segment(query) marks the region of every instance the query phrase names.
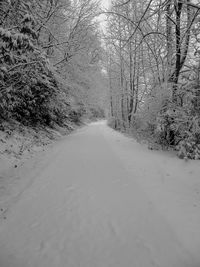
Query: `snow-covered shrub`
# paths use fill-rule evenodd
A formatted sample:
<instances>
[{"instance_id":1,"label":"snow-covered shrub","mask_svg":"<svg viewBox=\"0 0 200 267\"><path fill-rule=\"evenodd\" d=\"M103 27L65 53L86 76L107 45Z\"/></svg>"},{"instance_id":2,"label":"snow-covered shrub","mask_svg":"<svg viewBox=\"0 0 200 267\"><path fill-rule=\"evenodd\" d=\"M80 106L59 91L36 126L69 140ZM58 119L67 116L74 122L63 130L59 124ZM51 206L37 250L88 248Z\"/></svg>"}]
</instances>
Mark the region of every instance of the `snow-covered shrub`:
<instances>
[{"instance_id":1,"label":"snow-covered shrub","mask_svg":"<svg viewBox=\"0 0 200 267\"><path fill-rule=\"evenodd\" d=\"M52 99L55 99L58 92L58 86L55 78L45 54L40 49L38 45L37 34L34 28L34 19L30 14L26 13L21 19L20 26L14 27L10 30L0 26L0 65L1 63L0 72L0 115L2 119L13 118L26 124L33 124L38 123L50 124L50 120L55 120L55 116L60 115L59 108L55 110L52 106Z\"/></svg>"},{"instance_id":2,"label":"snow-covered shrub","mask_svg":"<svg viewBox=\"0 0 200 267\"><path fill-rule=\"evenodd\" d=\"M200 159L200 117L198 116L191 117L193 116L191 116L186 129L185 129L183 137L176 147L177 152L178 150L178 155L180 158L199 159Z\"/></svg>"},{"instance_id":3,"label":"snow-covered shrub","mask_svg":"<svg viewBox=\"0 0 200 267\"><path fill-rule=\"evenodd\" d=\"M178 153L177 153L179 158L183 159L184 158L193 159L198 160L196 159L200 159L200 143L192 136L185 139L183 140L178 144L177 149Z\"/></svg>"},{"instance_id":4,"label":"snow-covered shrub","mask_svg":"<svg viewBox=\"0 0 200 267\"><path fill-rule=\"evenodd\" d=\"M138 115L143 125L143 129L144 127L152 132L154 132L155 129L157 125L157 117L160 111L165 104L170 98L171 100L171 89L164 83L161 85L157 85L153 88L152 88L150 93L146 96L144 100L144 104L141 108Z\"/></svg>"},{"instance_id":5,"label":"snow-covered shrub","mask_svg":"<svg viewBox=\"0 0 200 267\"><path fill-rule=\"evenodd\" d=\"M191 90L184 94L184 97L182 105L178 105L170 102L162 108L157 119L157 126L156 130L157 142L161 144L166 146L170 146L174 147L177 151L179 157L181 158L200 159L200 118L196 104L196 92L194 96Z\"/></svg>"},{"instance_id":6,"label":"snow-covered shrub","mask_svg":"<svg viewBox=\"0 0 200 267\"><path fill-rule=\"evenodd\" d=\"M187 125L186 117L183 111L171 103L170 102L165 105L164 105L159 113L157 117L156 124L156 130L155 130L157 142L162 145L167 146L172 146L176 144L179 140L182 131L182 127L183 129L186 123Z\"/></svg>"},{"instance_id":7,"label":"snow-covered shrub","mask_svg":"<svg viewBox=\"0 0 200 267\"><path fill-rule=\"evenodd\" d=\"M86 110L84 104L80 102L78 102L72 106L71 107L69 114L69 117L72 122L76 124L77 124L81 123L81 119L82 117L86 112Z\"/></svg>"}]
</instances>

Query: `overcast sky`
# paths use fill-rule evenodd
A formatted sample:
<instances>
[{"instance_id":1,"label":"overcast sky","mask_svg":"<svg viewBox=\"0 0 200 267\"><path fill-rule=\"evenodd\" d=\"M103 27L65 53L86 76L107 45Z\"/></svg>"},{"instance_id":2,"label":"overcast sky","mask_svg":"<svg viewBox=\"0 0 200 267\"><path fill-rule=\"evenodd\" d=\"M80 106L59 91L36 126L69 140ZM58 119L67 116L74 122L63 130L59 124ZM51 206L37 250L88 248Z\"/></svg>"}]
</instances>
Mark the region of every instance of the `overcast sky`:
<instances>
[{"instance_id":1,"label":"overcast sky","mask_svg":"<svg viewBox=\"0 0 200 267\"><path fill-rule=\"evenodd\" d=\"M102 7L108 8L110 3L110 0L101 0L102 4Z\"/></svg>"},{"instance_id":2,"label":"overcast sky","mask_svg":"<svg viewBox=\"0 0 200 267\"><path fill-rule=\"evenodd\" d=\"M105 30L106 24L105 19L106 21L106 16L104 15L100 15L99 18L100 23L103 30ZM108 8L111 0L101 0L102 9L103 8Z\"/></svg>"}]
</instances>

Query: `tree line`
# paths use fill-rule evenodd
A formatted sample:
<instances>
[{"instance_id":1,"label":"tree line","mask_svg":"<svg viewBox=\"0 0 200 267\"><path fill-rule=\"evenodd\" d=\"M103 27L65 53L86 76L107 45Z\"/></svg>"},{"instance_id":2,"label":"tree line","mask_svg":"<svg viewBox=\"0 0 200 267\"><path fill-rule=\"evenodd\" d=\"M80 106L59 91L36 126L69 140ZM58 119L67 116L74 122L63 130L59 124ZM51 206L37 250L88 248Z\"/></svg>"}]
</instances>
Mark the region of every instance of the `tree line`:
<instances>
[{"instance_id":1,"label":"tree line","mask_svg":"<svg viewBox=\"0 0 200 267\"><path fill-rule=\"evenodd\" d=\"M83 114L89 113L103 116L102 105L93 104L98 95L93 88L100 87L103 79L101 69L101 44L99 31L95 17L96 17L99 11L99 7L98 3L92 0L0 0L0 121L11 119L17 120L28 125L42 124L47 125L51 125L55 122L61 125L68 119L78 121Z\"/></svg>"},{"instance_id":2,"label":"tree line","mask_svg":"<svg viewBox=\"0 0 200 267\"><path fill-rule=\"evenodd\" d=\"M107 57L107 69L109 80L109 88L110 123L114 128L126 131L136 130L148 138L153 138L154 142L166 148L172 147L177 150L180 158L200 159L200 29L200 6L198 1L186 0L113 0L110 8L106 11L108 24L106 33L104 35Z\"/></svg>"}]
</instances>

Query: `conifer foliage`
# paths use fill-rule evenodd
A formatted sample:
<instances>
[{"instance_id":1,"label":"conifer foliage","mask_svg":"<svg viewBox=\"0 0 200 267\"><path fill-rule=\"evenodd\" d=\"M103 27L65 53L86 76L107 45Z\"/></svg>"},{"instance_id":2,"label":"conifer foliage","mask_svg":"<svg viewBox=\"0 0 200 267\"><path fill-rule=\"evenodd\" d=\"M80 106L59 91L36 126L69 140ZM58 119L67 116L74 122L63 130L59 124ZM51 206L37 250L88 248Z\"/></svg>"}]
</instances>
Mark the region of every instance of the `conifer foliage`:
<instances>
[{"instance_id":1,"label":"conifer foliage","mask_svg":"<svg viewBox=\"0 0 200 267\"><path fill-rule=\"evenodd\" d=\"M90 29L89 23L92 23L92 16L83 13L90 9L91 1L76 1L73 3L67 0L0 0L0 120L5 120L11 118L19 121L25 124L35 124L40 123L49 125L54 122L62 124L69 115L77 112L70 107L68 92L67 92L69 80L65 74L69 69L73 61L73 57L77 57L79 53L93 53L87 46L81 47L81 42L78 38L80 30L86 36ZM76 8L73 4L79 7L82 16L88 16L87 20L81 21L75 12ZM89 38L93 38L91 42L96 42L96 34ZM95 46L92 50L98 50Z\"/></svg>"},{"instance_id":2,"label":"conifer foliage","mask_svg":"<svg viewBox=\"0 0 200 267\"><path fill-rule=\"evenodd\" d=\"M55 80L51 74L45 54L41 50L38 44L38 35L35 29L35 22L33 17L30 13L30 5L28 5L27 1L16 1L12 3L5 0L1 7L5 18L1 20L0 33L0 38L1 42L0 49L0 78L0 95L1 99L0 104L0 112L2 119L13 118L25 122L34 123L38 121L48 123L50 114L50 111L48 107L49 101L53 94L55 94ZM6 1L8 7L6 10ZM9 9L12 7L11 12Z\"/></svg>"}]
</instances>

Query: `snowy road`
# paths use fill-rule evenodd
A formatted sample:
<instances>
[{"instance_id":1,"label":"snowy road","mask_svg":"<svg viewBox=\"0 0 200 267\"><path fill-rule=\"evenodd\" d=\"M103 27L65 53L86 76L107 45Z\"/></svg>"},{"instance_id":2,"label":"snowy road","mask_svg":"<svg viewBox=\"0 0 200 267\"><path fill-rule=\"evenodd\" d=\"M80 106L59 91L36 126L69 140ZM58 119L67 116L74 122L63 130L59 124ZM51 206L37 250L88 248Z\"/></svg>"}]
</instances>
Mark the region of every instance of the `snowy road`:
<instances>
[{"instance_id":1,"label":"snowy road","mask_svg":"<svg viewBox=\"0 0 200 267\"><path fill-rule=\"evenodd\" d=\"M0 222L0 267L152 267L200 267L200 198L199 194L200 188L199 175L200 169L196 162L187 163L178 159L172 155L149 151L134 141L110 129L103 122L92 124L67 137L62 143L56 157L43 169L30 187L23 193L18 201L7 213L7 219Z\"/></svg>"}]
</instances>

